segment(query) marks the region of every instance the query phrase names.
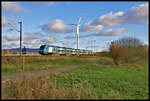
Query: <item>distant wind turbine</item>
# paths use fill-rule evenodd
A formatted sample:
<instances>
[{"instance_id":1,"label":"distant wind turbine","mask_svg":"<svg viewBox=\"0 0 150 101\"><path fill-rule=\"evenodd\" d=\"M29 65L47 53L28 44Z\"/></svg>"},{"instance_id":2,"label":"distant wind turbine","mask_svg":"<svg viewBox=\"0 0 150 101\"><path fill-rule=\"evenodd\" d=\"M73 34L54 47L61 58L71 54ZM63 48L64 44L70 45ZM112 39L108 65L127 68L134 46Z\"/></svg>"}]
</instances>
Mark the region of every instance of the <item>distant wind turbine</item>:
<instances>
[{"instance_id":1,"label":"distant wind turbine","mask_svg":"<svg viewBox=\"0 0 150 101\"><path fill-rule=\"evenodd\" d=\"M82 16L80 16L80 17L77 24L70 24L68 25L72 25L77 27L77 50L79 47L79 29L80 23Z\"/></svg>"}]
</instances>

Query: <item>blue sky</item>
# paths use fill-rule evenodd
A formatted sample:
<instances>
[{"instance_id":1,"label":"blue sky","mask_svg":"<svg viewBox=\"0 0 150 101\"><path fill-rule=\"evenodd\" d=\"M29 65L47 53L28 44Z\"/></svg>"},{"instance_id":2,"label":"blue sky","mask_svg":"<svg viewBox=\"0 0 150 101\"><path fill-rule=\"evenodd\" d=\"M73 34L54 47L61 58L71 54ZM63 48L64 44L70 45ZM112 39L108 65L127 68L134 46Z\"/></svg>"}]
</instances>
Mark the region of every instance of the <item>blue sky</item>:
<instances>
[{"instance_id":1,"label":"blue sky","mask_svg":"<svg viewBox=\"0 0 150 101\"><path fill-rule=\"evenodd\" d=\"M13 48L19 47L19 33L15 31L6 31L12 27L6 23L10 22L15 28L19 29L18 21L23 21L23 36L24 40L23 45L29 48L39 48L41 44L46 44L62 46L71 47L76 48L76 28L67 24L77 23L80 16L82 17L80 24L80 48L85 49L90 49L91 45L91 40L96 40L96 50L99 51L107 49L110 42L117 39L130 36L138 38L146 44L148 44L148 6L149 6L148 2L108 2L95 2L2 2L2 49Z\"/></svg>"}]
</instances>

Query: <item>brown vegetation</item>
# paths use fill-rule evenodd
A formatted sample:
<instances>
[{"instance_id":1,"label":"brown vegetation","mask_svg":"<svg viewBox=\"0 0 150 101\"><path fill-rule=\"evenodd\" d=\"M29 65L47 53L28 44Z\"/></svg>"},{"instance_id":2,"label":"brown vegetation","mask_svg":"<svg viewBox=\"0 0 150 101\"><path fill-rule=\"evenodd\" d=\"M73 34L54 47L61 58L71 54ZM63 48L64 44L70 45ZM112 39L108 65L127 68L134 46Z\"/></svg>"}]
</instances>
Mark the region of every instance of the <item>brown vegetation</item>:
<instances>
[{"instance_id":1,"label":"brown vegetation","mask_svg":"<svg viewBox=\"0 0 150 101\"><path fill-rule=\"evenodd\" d=\"M25 78L21 81L17 81L17 82L10 81L5 84L2 85L2 99L97 99L98 97L94 95L93 95L91 91L87 90L82 87L80 89L74 88L72 90L68 89L58 89L56 88L56 84L47 83L45 79L41 77L37 78L29 78L23 77Z\"/></svg>"},{"instance_id":2,"label":"brown vegetation","mask_svg":"<svg viewBox=\"0 0 150 101\"><path fill-rule=\"evenodd\" d=\"M111 45L109 51L110 49L110 53L113 59L115 64L118 65L120 65L121 61L123 61L125 59L126 53L126 47L117 45L115 43L111 43L113 44Z\"/></svg>"},{"instance_id":3,"label":"brown vegetation","mask_svg":"<svg viewBox=\"0 0 150 101\"><path fill-rule=\"evenodd\" d=\"M111 46L110 44L109 51L111 56L113 60L116 65L127 64L131 63L134 64L138 61L142 60L148 57L148 45L142 45L142 43L139 39L131 37L126 37L128 38L122 38L118 40L114 41L112 41ZM141 64L143 64L143 61L141 61Z\"/></svg>"}]
</instances>

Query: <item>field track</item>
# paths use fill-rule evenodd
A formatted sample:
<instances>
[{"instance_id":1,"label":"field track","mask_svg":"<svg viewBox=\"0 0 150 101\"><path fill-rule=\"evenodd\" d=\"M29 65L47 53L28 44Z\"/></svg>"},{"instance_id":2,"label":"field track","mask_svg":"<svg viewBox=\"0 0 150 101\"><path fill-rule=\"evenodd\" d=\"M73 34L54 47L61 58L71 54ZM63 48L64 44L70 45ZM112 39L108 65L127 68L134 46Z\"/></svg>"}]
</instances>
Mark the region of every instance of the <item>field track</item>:
<instances>
[{"instance_id":1,"label":"field track","mask_svg":"<svg viewBox=\"0 0 150 101\"><path fill-rule=\"evenodd\" d=\"M14 81L19 80L20 80L24 77L31 77L32 76L37 77L47 75L53 73L57 73L62 72L76 68L77 68L83 65L84 64L81 65L80 63L79 65L69 66L62 67L56 68L45 70L36 71L30 72L17 73L8 75L6 76L2 76L2 83L4 83L10 80Z\"/></svg>"}]
</instances>

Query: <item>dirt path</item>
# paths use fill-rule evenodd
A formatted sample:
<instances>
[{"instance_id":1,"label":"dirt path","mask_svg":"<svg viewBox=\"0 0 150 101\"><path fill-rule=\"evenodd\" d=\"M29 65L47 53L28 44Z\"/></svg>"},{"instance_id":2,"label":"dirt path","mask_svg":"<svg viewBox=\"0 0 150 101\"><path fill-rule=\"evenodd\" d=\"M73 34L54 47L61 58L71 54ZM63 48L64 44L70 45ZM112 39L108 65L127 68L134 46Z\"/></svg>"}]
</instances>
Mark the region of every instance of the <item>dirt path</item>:
<instances>
[{"instance_id":1,"label":"dirt path","mask_svg":"<svg viewBox=\"0 0 150 101\"><path fill-rule=\"evenodd\" d=\"M53 73L63 72L69 70L82 66L84 64L78 64L80 65L68 66L63 67L48 69L49 70L44 70L29 72L25 72L21 73L11 74L6 76L2 76L2 83L5 83L6 81L13 80L14 81L19 80L25 76L26 77L36 76L37 77L47 75Z\"/></svg>"}]
</instances>

